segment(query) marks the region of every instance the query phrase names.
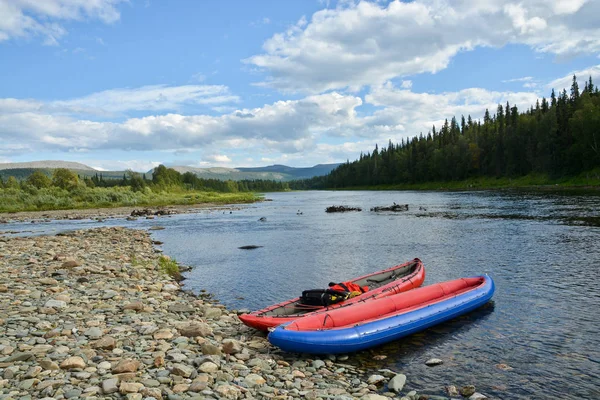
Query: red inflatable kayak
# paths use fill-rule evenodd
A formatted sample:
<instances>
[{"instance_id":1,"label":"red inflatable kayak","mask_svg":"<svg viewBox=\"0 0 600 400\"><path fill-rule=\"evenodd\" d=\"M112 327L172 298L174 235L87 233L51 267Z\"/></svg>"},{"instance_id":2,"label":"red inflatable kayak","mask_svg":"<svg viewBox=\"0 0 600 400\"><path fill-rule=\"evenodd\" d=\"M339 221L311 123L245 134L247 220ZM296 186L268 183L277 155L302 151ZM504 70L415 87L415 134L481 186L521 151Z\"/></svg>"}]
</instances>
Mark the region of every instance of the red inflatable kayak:
<instances>
[{"instance_id":1,"label":"red inflatable kayak","mask_svg":"<svg viewBox=\"0 0 600 400\"><path fill-rule=\"evenodd\" d=\"M319 311L333 309L392 295L410 290L421 286L425 278L425 270L421 260L417 258L409 262L351 280L351 282L361 286L368 286L369 291L341 302L325 306L302 305L300 297L285 301L248 314L239 315L240 320L248 326L265 331L278 325L298 319Z\"/></svg>"}]
</instances>

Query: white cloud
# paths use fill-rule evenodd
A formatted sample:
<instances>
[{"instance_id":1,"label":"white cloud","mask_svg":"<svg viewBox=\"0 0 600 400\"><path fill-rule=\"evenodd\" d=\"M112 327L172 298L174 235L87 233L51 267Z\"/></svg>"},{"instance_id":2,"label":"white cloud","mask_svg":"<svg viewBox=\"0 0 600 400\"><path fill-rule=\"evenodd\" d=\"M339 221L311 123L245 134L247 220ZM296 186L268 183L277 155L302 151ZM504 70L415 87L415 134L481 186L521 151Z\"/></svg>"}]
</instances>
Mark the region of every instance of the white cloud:
<instances>
[{"instance_id":1,"label":"white cloud","mask_svg":"<svg viewBox=\"0 0 600 400\"><path fill-rule=\"evenodd\" d=\"M25 107L35 107L72 114L84 114L106 116L112 116L134 111L177 111L186 105L208 105L239 102L239 97L230 93L228 87L220 85L185 85L181 86L152 85L136 88L111 89L75 99L49 102L45 104L33 103ZM2 99L0 99L0 114L3 109ZM12 101L27 102L21 100L11 99L3 99Z\"/></svg>"},{"instance_id":2,"label":"white cloud","mask_svg":"<svg viewBox=\"0 0 600 400\"><path fill-rule=\"evenodd\" d=\"M529 76L525 76L527 77L515 78L501 81L504 83L521 82L528 82L533 80L533 77Z\"/></svg>"},{"instance_id":3,"label":"white cloud","mask_svg":"<svg viewBox=\"0 0 600 400\"><path fill-rule=\"evenodd\" d=\"M374 87L365 97L366 103L386 107L363 119L364 126L370 128L362 131L380 137L379 144L387 143L386 137L397 143L403 137L411 137L421 133L426 134L434 124L439 129L446 118L450 120L455 115L459 123L462 114L467 118L469 114L475 120L482 118L486 108L492 113L496 112L497 105L509 102L511 106L515 105L522 111L534 104L538 98L537 93L527 92L503 92L491 91L480 88L471 88L458 91L438 94L418 93L407 90L401 90L388 83Z\"/></svg>"},{"instance_id":4,"label":"white cloud","mask_svg":"<svg viewBox=\"0 0 600 400\"><path fill-rule=\"evenodd\" d=\"M588 2L588 0L555 0L553 6L555 14L572 14L577 12L584 4Z\"/></svg>"},{"instance_id":5,"label":"white cloud","mask_svg":"<svg viewBox=\"0 0 600 400\"><path fill-rule=\"evenodd\" d=\"M60 24L66 21L90 19L98 19L105 23L112 23L121 18L116 6L125 0L11 0L0 0L0 42L14 38L24 38L32 36L41 36L45 45L57 45L60 38L64 36L68 31Z\"/></svg>"},{"instance_id":6,"label":"white cloud","mask_svg":"<svg viewBox=\"0 0 600 400\"><path fill-rule=\"evenodd\" d=\"M222 116L169 114L127 119L122 122L101 122L75 118L65 115L30 110L0 114L0 135L5 143L27 143L35 150L48 150L71 151L107 149L138 150L176 150L188 148L203 149L207 146L222 144L245 146L255 145L287 152L304 151L314 145L314 137L358 127L355 108L363 104L360 98L331 93L325 95L311 96L300 100L282 101L252 109L240 109ZM7 103L14 112L13 101Z\"/></svg>"},{"instance_id":7,"label":"white cloud","mask_svg":"<svg viewBox=\"0 0 600 400\"><path fill-rule=\"evenodd\" d=\"M507 0L483 1L474 2L465 0L417 0L409 3L396 0L386 5L365 1L316 12L308 23L304 18L285 32L275 34L263 44L263 54L255 55L243 61L265 71L268 76L267 80L258 84L286 91L321 92L334 89L347 88L354 90L372 84L380 84L390 79L422 73L434 73L447 67L451 59L460 51L468 51L481 46L501 47L509 43L525 44L538 51L563 56L583 53L598 54L600 50L600 2L561 0L528 0L517 3Z\"/></svg>"},{"instance_id":8,"label":"white cloud","mask_svg":"<svg viewBox=\"0 0 600 400\"><path fill-rule=\"evenodd\" d=\"M553 80L545 86L549 89L555 89L556 93L560 92L564 89L569 90L572 84L573 79L573 75L576 75L578 83L580 90L584 89L585 81L586 83L591 75L594 86L599 86L600 82L600 65L596 65L585 69L574 71L563 77Z\"/></svg>"},{"instance_id":9,"label":"white cloud","mask_svg":"<svg viewBox=\"0 0 600 400\"><path fill-rule=\"evenodd\" d=\"M203 160L208 163L212 165L216 164L220 165L225 164L229 165L232 161L231 158L226 155L220 154L209 154L211 155L207 155L203 156Z\"/></svg>"},{"instance_id":10,"label":"white cloud","mask_svg":"<svg viewBox=\"0 0 600 400\"><path fill-rule=\"evenodd\" d=\"M28 100L9 98L0 99L0 115L5 114L15 113L19 113L31 111L37 111L41 109L44 105L43 103L33 100Z\"/></svg>"},{"instance_id":11,"label":"white cloud","mask_svg":"<svg viewBox=\"0 0 600 400\"><path fill-rule=\"evenodd\" d=\"M401 87L404 89L411 89L412 87L412 81L408 80L403 80L401 83Z\"/></svg>"}]
</instances>

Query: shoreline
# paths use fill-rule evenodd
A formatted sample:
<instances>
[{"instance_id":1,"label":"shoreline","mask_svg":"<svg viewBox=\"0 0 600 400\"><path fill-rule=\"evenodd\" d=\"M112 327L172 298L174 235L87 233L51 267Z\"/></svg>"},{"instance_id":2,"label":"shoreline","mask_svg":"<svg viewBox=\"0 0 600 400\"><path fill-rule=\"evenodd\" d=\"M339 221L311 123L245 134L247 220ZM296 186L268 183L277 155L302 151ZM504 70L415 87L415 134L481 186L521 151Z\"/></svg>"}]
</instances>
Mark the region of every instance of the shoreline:
<instances>
[{"instance_id":1,"label":"shoreline","mask_svg":"<svg viewBox=\"0 0 600 400\"><path fill-rule=\"evenodd\" d=\"M191 213L195 213L210 210L225 209L227 210L240 208L230 204L204 203L191 205L173 205L157 207L155 206L132 206L100 208L74 209L57 210L35 211L23 211L7 213L0 213L0 223L55 220L105 219L114 218L123 218L130 217L134 210L150 210L153 212L163 212L167 215Z\"/></svg>"},{"instance_id":2,"label":"shoreline","mask_svg":"<svg viewBox=\"0 0 600 400\"><path fill-rule=\"evenodd\" d=\"M67 234L31 237L0 237L0 399L62 399L73 398L100 399L157 400L271 398L276 399L317 398L381 400L392 398L416 400L420 396L410 389L410 379L403 390L405 376L386 369L371 373L346 362L354 355L325 357L284 353L270 344L264 334L241 324L235 312L212 300L210 295L195 295L182 289L176 281L159 270L160 251L154 248L149 232L119 227L71 231Z\"/></svg>"}]
</instances>

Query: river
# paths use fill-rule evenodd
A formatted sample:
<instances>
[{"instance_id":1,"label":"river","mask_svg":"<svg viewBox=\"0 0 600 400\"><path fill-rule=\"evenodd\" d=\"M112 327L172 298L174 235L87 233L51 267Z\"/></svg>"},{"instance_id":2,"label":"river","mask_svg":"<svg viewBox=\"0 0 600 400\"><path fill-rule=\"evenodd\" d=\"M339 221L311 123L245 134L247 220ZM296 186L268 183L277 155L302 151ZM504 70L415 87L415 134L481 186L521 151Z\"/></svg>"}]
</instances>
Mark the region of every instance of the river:
<instances>
[{"instance_id":1,"label":"river","mask_svg":"<svg viewBox=\"0 0 600 400\"><path fill-rule=\"evenodd\" d=\"M187 275L185 286L194 291L207 290L228 307L255 309L299 295L305 289L326 287L328 282L344 280L395 265L419 257L426 267L425 285L487 272L497 284L493 301L481 309L418 334L353 356L349 361L371 369L388 368L405 373L408 377L407 387L443 396L445 384L463 385L475 384L478 391L499 399L589 399L600 398L600 242L600 196L512 191L450 192L429 192L353 191L349 192L300 192L267 194L268 201L238 207L131 222L120 219L109 219L104 224L146 228L159 224L167 229L152 232L153 237L163 242L163 251L183 264L195 267ZM10 224L2 229L26 229L35 234L100 225L89 221L54 221L41 224ZM393 204L409 204L409 211L394 213L369 212L370 207ZM332 205L362 206L362 212L325 213L325 208ZM441 358L445 364L430 368L423 364L430 358ZM263 246L252 251L237 248L245 245ZM374 355L388 356L383 360L373 360Z\"/></svg>"}]
</instances>

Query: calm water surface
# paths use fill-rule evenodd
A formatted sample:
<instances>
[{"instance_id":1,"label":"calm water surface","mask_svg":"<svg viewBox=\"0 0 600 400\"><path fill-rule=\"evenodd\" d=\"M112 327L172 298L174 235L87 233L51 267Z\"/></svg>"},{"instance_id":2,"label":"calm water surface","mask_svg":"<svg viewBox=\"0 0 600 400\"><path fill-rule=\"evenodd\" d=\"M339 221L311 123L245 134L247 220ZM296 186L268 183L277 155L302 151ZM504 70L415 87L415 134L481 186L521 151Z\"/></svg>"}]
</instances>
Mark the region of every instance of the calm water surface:
<instances>
[{"instance_id":1,"label":"calm water surface","mask_svg":"<svg viewBox=\"0 0 600 400\"><path fill-rule=\"evenodd\" d=\"M326 287L328 282L344 280L392 266L419 256L426 265L426 284L487 273L496 281L496 291L493 301L479 310L415 335L351 357L349 361L370 368L392 368L408 375L407 387L442 395L446 384L475 384L479 392L499 399L600 399L600 232L600 196L482 192L449 193L429 192L301 192L268 194L271 201L235 209L174 216L151 221L141 220L126 225L144 227L160 224L168 229L153 232L153 237L164 242L163 250L181 263L195 267L184 284L196 292L206 289L229 307L256 309L299 295L303 289ZM59 221L27 228L48 231L86 227L95 223ZM410 211L400 213L375 213L368 211L371 206L391 205L409 203ZM363 207L363 212L326 214L325 207L340 204ZM443 359L445 364L432 368L423 365L431 357ZM264 246L254 250L239 250L244 245ZM374 361L372 356L386 354L386 360ZM109 225L124 224L123 220L108 220Z\"/></svg>"}]
</instances>

